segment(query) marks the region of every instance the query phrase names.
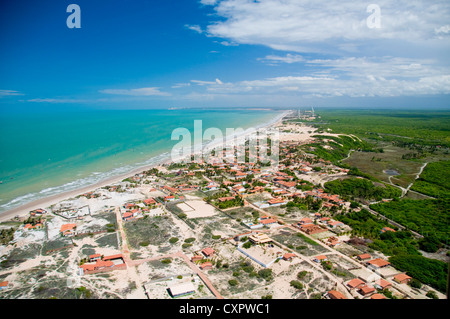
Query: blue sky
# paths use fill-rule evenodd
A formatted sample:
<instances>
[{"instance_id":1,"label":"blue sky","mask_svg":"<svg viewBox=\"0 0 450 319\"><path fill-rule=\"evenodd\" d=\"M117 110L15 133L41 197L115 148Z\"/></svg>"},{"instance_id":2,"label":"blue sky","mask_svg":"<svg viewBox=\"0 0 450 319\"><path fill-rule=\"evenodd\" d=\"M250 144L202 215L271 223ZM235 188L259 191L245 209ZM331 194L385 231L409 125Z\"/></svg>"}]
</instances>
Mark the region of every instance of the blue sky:
<instances>
[{"instance_id":1,"label":"blue sky","mask_svg":"<svg viewBox=\"0 0 450 319\"><path fill-rule=\"evenodd\" d=\"M375 2L280 0L168 0L152 1L52 0L30 1L17 0L0 3L0 109L8 109L147 108L186 107L294 107L312 105L321 106L402 107L450 107L450 5L449 1L379 1ZM73 2L81 7L81 29L68 29L66 7ZM367 20L373 12L366 9L371 2L380 8L379 28L368 27Z\"/></svg>"}]
</instances>

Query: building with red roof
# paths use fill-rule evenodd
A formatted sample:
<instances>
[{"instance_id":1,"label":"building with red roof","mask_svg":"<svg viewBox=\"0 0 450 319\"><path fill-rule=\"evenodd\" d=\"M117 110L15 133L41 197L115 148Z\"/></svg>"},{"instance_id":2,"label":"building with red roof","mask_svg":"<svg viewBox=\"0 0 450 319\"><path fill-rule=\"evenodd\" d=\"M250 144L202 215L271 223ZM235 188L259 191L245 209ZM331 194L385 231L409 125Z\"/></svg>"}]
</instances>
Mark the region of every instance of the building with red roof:
<instances>
[{"instance_id":1,"label":"building with red roof","mask_svg":"<svg viewBox=\"0 0 450 319\"><path fill-rule=\"evenodd\" d=\"M200 266L200 269L205 270L212 269L213 266L211 262L204 262L206 263L202 263Z\"/></svg>"},{"instance_id":2,"label":"building with red roof","mask_svg":"<svg viewBox=\"0 0 450 319\"><path fill-rule=\"evenodd\" d=\"M287 253L285 254L284 254L282 258L287 261L289 261L293 259L293 258L297 256L293 253Z\"/></svg>"},{"instance_id":3,"label":"building with red roof","mask_svg":"<svg viewBox=\"0 0 450 319\"><path fill-rule=\"evenodd\" d=\"M63 236L73 236L76 228L78 226L75 224L63 224L60 229L60 234Z\"/></svg>"},{"instance_id":4,"label":"building with red roof","mask_svg":"<svg viewBox=\"0 0 450 319\"><path fill-rule=\"evenodd\" d=\"M7 288L7 287L9 283L8 281L2 281L4 282L0 282L0 290Z\"/></svg>"},{"instance_id":5,"label":"building with red roof","mask_svg":"<svg viewBox=\"0 0 450 319\"><path fill-rule=\"evenodd\" d=\"M387 299L384 295L377 293L373 294L370 298L371 299Z\"/></svg>"},{"instance_id":6,"label":"building with red roof","mask_svg":"<svg viewBox=\"0 0 450 319\"><path fill-rule=\"evenodd\" d=\"M372 293L376 291L376 289L374 287L367 285L360 287L358 291L360 293L365 296Z\"/></svg>"},{"instance_id":7,"label":"building with red roof","mask_svg":"<svg viewBox=\"0 0 450 319\"><path fill-rule=\"evenodd\" d=\"M353 289L361 287L365 285L365 282L362 280L358 278L355 278L351 280L346 285L352 289Z\"/></svg>"},{"instance_id":8,"label":"building with red roof","mask_svg":"<svg viewBox=\"0 0 450 319\"><path fill-rule=\"evenodd\" d=\"M360 260L366 260L371 258L371 255L367 253L363 254L357 255L357 259Z\"/></svg>"},{"instance_id":9,"label":"building with red roof","mask_svg":"<svg viewBox=\"0 0 450 319\"><path fill-rule=\"evenodd\" d=\"M367 262L368 266L373 268L376 269L385 267L391 264L387 261L381 258L376 258L378 259L374 259Z\"/></svg>"},{"instance_id":10,"label":"building with red roof","mask_svg":"<svg viewBox=\"0 0 450 319\"><path fill-rule=\"evenodd\" d=\"M327 297L331 299L348 299L340 292L335 290L331 290L327 292Z\"/></svg>"},{"instance_id":11,"label":"building with red roof","mask_svg":"<svg viewBox=\"0 0 450 319\"><path fill-rule=\"evenodd\" d=\"M397 283L404 284L408 283L412 278L404 273L400 274L399 274L393 277L393 280L397 282Z\"/></svg>"},{"instance_id":12,"label":"building with red roof","mask_svg":"<svg viewBox=\"0 0 450 319\"><path fill-rule=\"evenodd\" d=\"M215 253L214 249L213 249L209 247L206 248L205 248L201 251L206 257L210 257L211 256Z\"/></svg>"},{"instance_id":13,"label":"building with red roof","mask_svg":"<svg viewBox=\"0 0 450 319\"><path fill-rule=\"evenodd\" d=\"M143 201L145 205L149 206L150 205L156 204L156 200L152 198L147 198L149 199L146 199Z\"/></svg>"}]
</instances>

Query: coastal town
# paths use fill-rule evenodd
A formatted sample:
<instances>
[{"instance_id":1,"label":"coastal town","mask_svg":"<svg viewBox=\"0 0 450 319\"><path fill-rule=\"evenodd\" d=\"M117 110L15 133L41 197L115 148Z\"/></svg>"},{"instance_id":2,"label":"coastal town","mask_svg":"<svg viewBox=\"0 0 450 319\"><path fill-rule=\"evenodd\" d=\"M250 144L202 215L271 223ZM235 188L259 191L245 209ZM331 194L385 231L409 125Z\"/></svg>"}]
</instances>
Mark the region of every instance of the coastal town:
<instances>
[{"instance_id":1,"label":"coastal town","mask_svg":"<svg viewBox=\"0 0 450 319\"><path fill-rule=\"evenodd\" d=\"M48 207L36 207L22 216L17 216L0 224L2 239L0 246L0 298L10 299L23 298L197 299L204 298L229 299L445 299L445 294L426 284L417 284L417 279L394 267L389 261L389 256L368 246L369 240L357 234L341 217L347 214L360 212L366 203L359 203L327 191L324 183L349 177L349 169L338 166L309 151L317 142L332 150L333 138L341 136L330 132L318 132L316 127L308 125L308 121L315 118L314 112L302 114L301 121L289 121L298 115L294 112L275 125L279 130L279 163L277 167L258 162L232 162L212 157L207 163L201 160L162 164L109 185L63 200ZM396 233L401 229L393 222L383 227L379 233ZM356 136L346 135L349 139L356 140ZM391 200L383 197L380 202Z\"/></svg>"}]
</instances>

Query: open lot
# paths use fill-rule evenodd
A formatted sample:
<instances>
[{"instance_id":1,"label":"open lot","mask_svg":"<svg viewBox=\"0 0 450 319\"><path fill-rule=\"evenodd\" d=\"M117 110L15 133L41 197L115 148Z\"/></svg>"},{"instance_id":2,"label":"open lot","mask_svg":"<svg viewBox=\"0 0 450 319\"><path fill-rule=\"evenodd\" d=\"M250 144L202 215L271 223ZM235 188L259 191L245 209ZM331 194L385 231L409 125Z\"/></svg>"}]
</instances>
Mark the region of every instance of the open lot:
<instances>
[{"instance_id":1,"label":"open lot","mask_svg":"<svg viewBox=\"0 0 450 319\"><path fill-rule=\"evenodd\" d=\"M310 264L296 257L291 261L280 260L274 263L268 268L263 267L248 257L239 252L234 245L228 244L221 249L220 257L222 260L222 267L206 271L207 275L214 285L225 298L240 299L259 299L264 296L271 296L276 299L287 299L296 298L300 299L309 298L317 298L328 290L332 288L332 284L324 274L311 267ZM289 283L293 280L301 281L303 287L300 289L292 287ZM303 272L302 280L297 277L300 272ZM264 272L268 272L270 275L266 277Z\"/></svg>"},{"instance_id":2,"label":"open lot","mask_svg":"<svg viewBox=\"0 0 450 319\"><path fill-rule=\"evenodd\" d=\"M123 224L129 246L133 251L138 253L141 258L153 257L154 255L171 253L180 250L184 236L179 227L177 227L173 220L174 216L168 215L166 216L162 216L143 218L132 221L128 221ZM173 244L168 241L174 236L180 240Z\"/></svg>"},{"instance_id":3,"label":"open lot","mask_svg":"<svg viewBox=\"0 0 450 319\"><path fill-rule=\"evenodd\" d=\"M296 251L296 252L305 256L313 256L327 252L329 251L319 244L314 242L301 233L287 228L284 228L271 233L270 236L272 239Z\"/></svg>"},{"instance_id":4,"label":"open lot","mask_svg":"<svg viewBox=\"0 0 450 319\"><path fill-rule=\"evenodd\" d=\"M216 215L217 213L216 209L211 205L207 204L205 201L197 199L191 199L179 204L177 204L177 207L181 209L187 216L187 218L192 219L190 218L210 217Z\"/></svg>"}]
</instances>

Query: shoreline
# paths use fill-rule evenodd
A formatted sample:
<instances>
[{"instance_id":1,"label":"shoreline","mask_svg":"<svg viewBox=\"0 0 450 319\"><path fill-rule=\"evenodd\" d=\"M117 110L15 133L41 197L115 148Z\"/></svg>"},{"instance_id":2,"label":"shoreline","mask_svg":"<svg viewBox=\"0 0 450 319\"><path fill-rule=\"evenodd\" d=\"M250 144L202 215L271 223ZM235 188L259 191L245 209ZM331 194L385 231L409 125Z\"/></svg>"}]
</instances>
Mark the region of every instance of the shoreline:
<instances>
[{"instance_id":1,"label":"shoreline","mask_svg":"<svg viewBox=\"0 0 450 319\"><path fill-rule=\"evenodd\" d=\"M61 193L52 195L28 202L0 213L0 222L11 221L17 216L21 218L28 215L31 210L39 208L47 208L66 199L77 196L81 194L96 190L102 187L121 182L125 178L132 176L162 165L171 163L172 161L169 153L169 158L159 160L158 162L148 165L141 166L130 170L130 171L101 180L89 185L83 186L73 190L61 192ZM291 111L280 111L282 113L269 121L256 126L255 129L266 129L270 127L278 125L282 120ZM238 140L247 134L248 129L245 129L243 133L234 137ZM216 147L220 144L220 142L216 145L210 145L213 141L205 145L202 145L202 148ZM198 145L194 145L194 149ZM196 152L191 153L195 154Z\"/></svg>"}]
</instances>

